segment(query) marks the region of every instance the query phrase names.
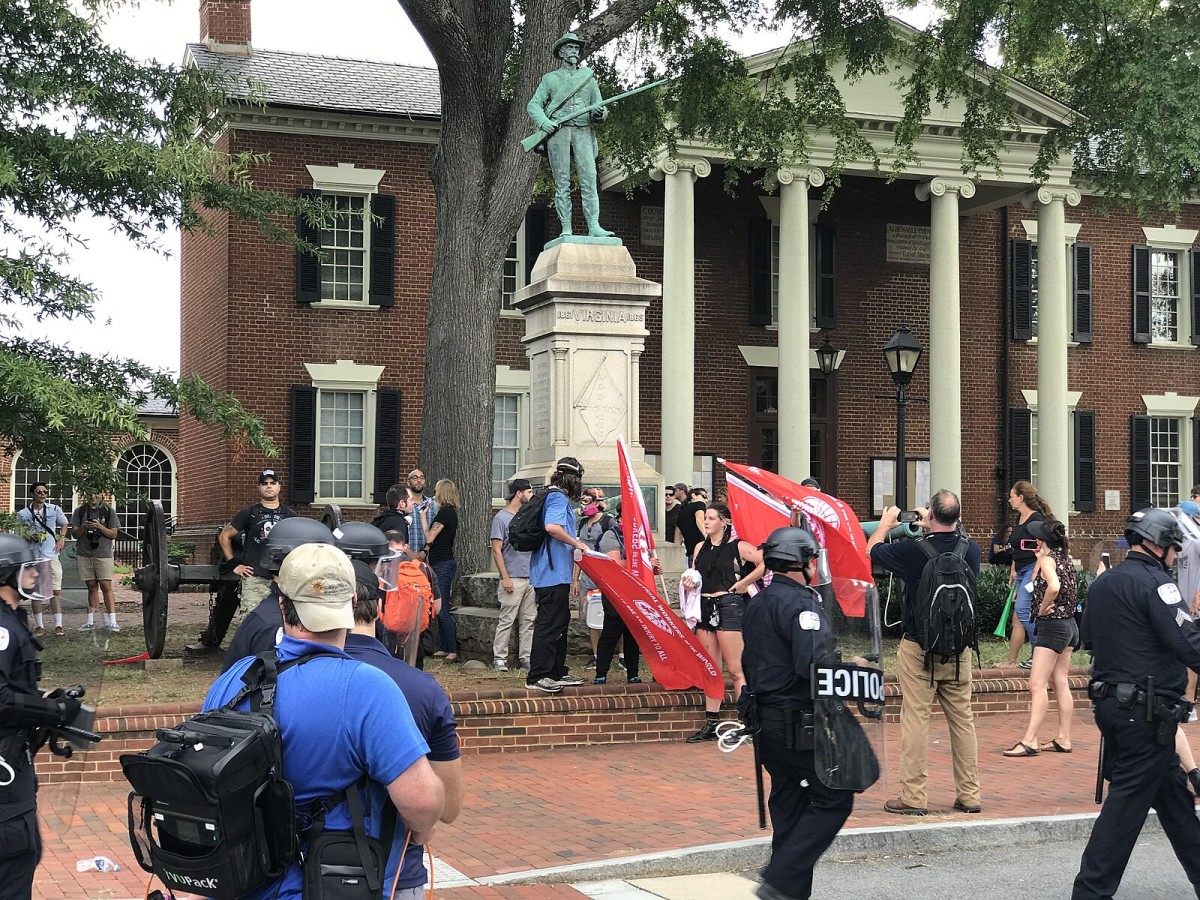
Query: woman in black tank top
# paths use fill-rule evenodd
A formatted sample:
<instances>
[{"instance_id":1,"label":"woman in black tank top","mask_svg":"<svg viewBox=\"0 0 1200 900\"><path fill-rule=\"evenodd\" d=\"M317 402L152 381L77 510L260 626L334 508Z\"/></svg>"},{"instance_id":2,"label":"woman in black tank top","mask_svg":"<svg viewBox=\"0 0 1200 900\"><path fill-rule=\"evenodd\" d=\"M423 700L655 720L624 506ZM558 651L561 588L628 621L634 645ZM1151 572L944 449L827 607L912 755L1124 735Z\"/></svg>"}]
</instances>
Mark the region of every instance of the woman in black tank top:
<instances>
[{"instance_id":1,"label":"woman in black tank top","mask_svg":"<svg viewBox=\"0 0 1200 900\"><path fill-rule=\"evenodd\" d=\"M765 572L761 552L752 544L732 537L731 514L725 504L710 504L704 515L705 540L696 547L691 564L701 575L701 618L696 627L696 635L704 649L719 666L722 659L732 679L734 698L738 697L745 683L741 662L743 643L741 633L741 613L749 589ZM687 741L694 742L715 739L721 701L706 698L706 725Z\"/></svg>"}]
</instances>

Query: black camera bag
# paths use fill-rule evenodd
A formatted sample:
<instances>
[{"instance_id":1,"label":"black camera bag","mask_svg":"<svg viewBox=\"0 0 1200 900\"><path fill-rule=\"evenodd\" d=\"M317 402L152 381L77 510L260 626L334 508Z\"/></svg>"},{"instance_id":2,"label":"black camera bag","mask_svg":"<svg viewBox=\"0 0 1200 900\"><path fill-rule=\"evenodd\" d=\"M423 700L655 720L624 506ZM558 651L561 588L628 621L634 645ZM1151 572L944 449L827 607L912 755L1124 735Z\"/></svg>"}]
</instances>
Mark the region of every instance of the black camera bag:
<instances>
[{"instance_id":1,"label":"black camera bag","mask_svg":"<svg viewBox=\"0 0 1200 900\"><path fill-rule=\"evenodd\" d=\"M123 773L133 788L128 799L128 826L132 849L141 868L156 875L170 890L197 893L218 900L233 900L261 888L278 878L298 857L297 826L293 787L283 778L281 737L272 713L278 672L328 653L312 653L278 665L273 650L260 654L241 677L245 685L225 706L202 713L173 728L158 729L156 744L142 754L125 754L120 757ZM245 698L251 699L248 712L235 708Z\"/></svg>"},{"instance_id":2,"label":"black camera bag","mask_svg":"<svg viewBox=\"0 0 1200 900\"><path fill-rule=\"evenodd\" d=\"M366 834L365 818L371 814L368 805L365 816L360 794L366 794L369 782L365 776L344 792L313 804L311 815L313 824L306 834L303 868L303 900L378 900L383 897L385 870L396 826L397 812L395 806L387 799L381 837L377 839ZM324 830L324 815L345 800L351 817L351 830Z\"/></svg>"}]
</instances>

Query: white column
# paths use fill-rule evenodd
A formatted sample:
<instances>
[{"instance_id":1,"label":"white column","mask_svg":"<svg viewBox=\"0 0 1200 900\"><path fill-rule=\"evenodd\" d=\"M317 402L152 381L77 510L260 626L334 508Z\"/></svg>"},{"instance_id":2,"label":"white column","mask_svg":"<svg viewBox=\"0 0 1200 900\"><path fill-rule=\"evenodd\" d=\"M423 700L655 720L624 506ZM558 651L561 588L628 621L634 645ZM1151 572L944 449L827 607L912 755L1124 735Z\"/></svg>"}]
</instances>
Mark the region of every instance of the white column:
<instances>
[{"instance_id":1,"label":"white column","mask_svg":"<svg viewBox=\"0 0 1200 900\"><path fill-rule=\"evenodd\" d=\"M809 261L810 235L808 192L810 185L819 186L824 183L824 173L818 169L788 167L778 171L777 176L780 186L780 231L778 305L778 446L780 474L799 482L811 475L810 398L810 329L812 321L812 286Z\"/></svg>"},{"instance_id":2,"label":"white column","mask_svg":"<svg viewBox=\"0 0 1200 900\"><path fill-rule=\"evenodd\" d=\"M695 304L694 289L695 243L694 181L711 173L711 166L705 158L676 159L663 158L651 173L655 180L665 180L663 271L661 408L661 445L660 470L669 481L681 480L691 483L694 452L694 408Z\"/></svg>"},{"instance_id":3,"label":"white column","mask_svg":"<svg viewBox=\"0 0 1200 900\"><path fill-rule=\"evenodd\" d=\"M961 349L960 313L959 223L959 198L971 198L975 192L975 184L967 179L937 177L918 186L916 192L918 199L931 201L930 284L930 339L926 358L929 368L930 476L932 490L948 489L961 496L962 474Z\"/></svg>"},{"instance_id":4,"label":"white column","mask_svg":"<svg viewBox=\"0 0 1200 900\"><path fill-rule=\"evenodd\" d=\"M635 349L630 352L630 406L629 443L631 447L640 447L640 358L643 352Z\"/></svg>"},{"instance_id":5,"label":"white column","mask_svg":"<svg viewBox=\"0 0 1200 900\"><path fill-rule=\"evenodd\" d=\"M1069 445L1068 354L1070 305L1065 232L1065 204L1078 205L1081 196L1074 188L1054 188L1043 186L1026 196L1025 203L1037 203L1038 236L1038 341L1037 345L1038 435L1038 489L1060 521L1067 523L1072 493Z\"/></svg>"}]
</instances>

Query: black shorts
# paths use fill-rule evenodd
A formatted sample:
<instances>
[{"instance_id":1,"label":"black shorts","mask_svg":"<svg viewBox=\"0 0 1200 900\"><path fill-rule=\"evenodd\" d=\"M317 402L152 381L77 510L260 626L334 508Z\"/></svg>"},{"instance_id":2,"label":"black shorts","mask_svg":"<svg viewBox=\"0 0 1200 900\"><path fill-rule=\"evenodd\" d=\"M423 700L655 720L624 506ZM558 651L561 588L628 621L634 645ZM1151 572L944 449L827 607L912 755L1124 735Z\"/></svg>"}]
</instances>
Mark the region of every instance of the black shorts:
<instances>
[{"instance_id":1,"label":"black shorts","mask_svg":"<svg viewBox=\"0 0 1200 900\"><path fill-rule=\"evenodd\" d=\"M731 593L714 598L717 606L718 618L717 631L741 632L742 613L745 605L745 596L735 593Z\"/></svg>"},{"instance_id":2,"label":"black shorts","mask_svg":"<svg viewBox=\"0 0 1200 900\"><path fill-rule=\"evenodd\" d=\"M715 632L719 626L719 616L717 608L717 597L700 596L700 618L695 627L697 631Z\"/></svg>"},{"instance_id":3,"label":"black shorts","mask_svg":"<svg viewBox=\"0 0 1200 900\"><path fill-rule=\"evenodd\" d=\"M1068 646L1075 650L1080 644L1079 630L1073 616L1066 618L1037 618L1036 623L1037 647L1049 649L1057 654L1062 653Z\"/></svg>"}]
</instances>

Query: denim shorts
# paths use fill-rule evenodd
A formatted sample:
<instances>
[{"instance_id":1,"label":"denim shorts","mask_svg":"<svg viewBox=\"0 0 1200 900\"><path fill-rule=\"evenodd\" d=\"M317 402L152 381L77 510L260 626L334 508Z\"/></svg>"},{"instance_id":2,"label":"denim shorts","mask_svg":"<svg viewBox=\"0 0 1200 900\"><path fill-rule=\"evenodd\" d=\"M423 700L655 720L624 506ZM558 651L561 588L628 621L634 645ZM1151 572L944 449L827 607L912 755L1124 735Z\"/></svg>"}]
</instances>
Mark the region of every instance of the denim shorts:
<instances>
[{"instance_id":1,"label":"denim shorts","mask_svg":"<svg viewBox=\"0 0 1200 900\"><path fill-rule=\"evenodd\" d=\"M1039 618L1036 625L1037 633L1037 647L1049 649L1056 654L1062 653L1069 645L1072 649L1078 648L1080 641L1078 628L1073 616L1065 618Z\"/></svg>"}]
</instances>

